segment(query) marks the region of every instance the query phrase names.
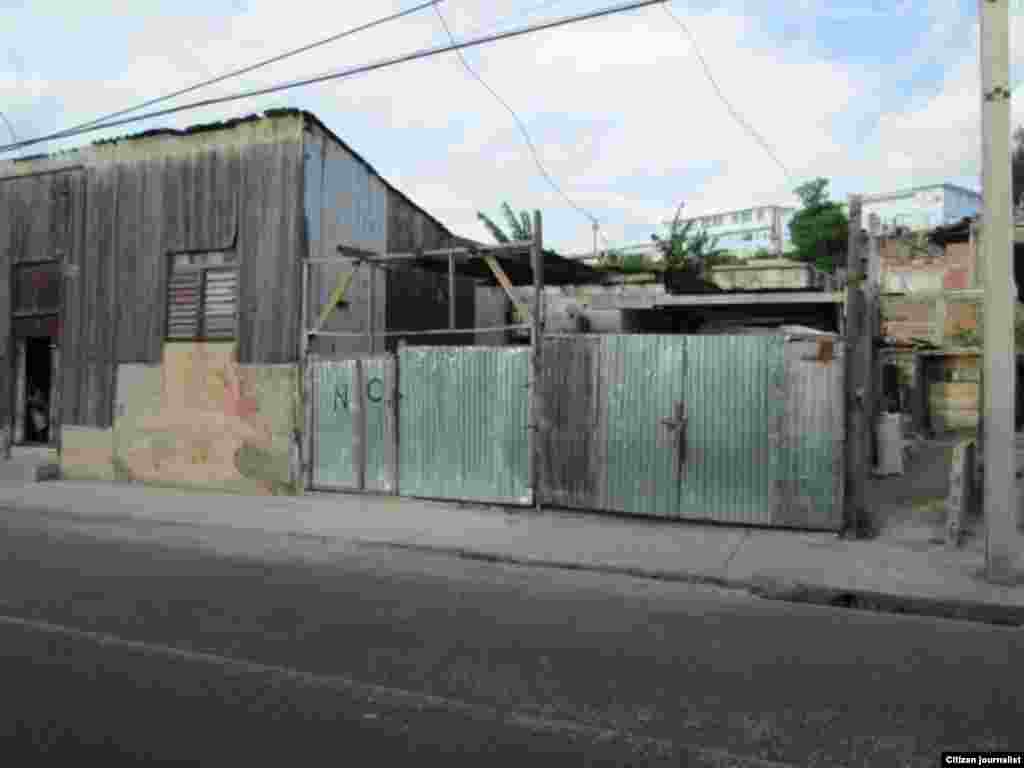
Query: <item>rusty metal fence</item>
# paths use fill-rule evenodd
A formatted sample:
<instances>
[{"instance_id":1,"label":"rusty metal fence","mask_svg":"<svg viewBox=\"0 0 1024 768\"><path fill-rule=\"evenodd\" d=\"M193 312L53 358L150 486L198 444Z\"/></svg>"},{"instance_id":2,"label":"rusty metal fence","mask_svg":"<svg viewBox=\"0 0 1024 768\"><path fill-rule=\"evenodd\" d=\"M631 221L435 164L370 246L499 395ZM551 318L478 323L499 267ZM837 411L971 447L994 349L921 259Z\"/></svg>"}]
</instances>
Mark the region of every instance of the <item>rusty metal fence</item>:
<instances>
[{"instance_id":1,"label":"rusty metal fence","mask_svg":"<svg viewBox=\"0 0 1024 768\"><path fill-rule=\"evenodd\" d=\"M404 496L523 505L531 504L737 524L835 530L841 527L843 460L843 345L833 335L736 335L692 336L644 334L640 335L576 335L546 338L543 342L536 443L530 428L530 349L526 347L405 347L396 356L313 362L313 487L397 493ZM530 470L535 449L538 460L536 480Z\"/></svg>"}]
</instances>

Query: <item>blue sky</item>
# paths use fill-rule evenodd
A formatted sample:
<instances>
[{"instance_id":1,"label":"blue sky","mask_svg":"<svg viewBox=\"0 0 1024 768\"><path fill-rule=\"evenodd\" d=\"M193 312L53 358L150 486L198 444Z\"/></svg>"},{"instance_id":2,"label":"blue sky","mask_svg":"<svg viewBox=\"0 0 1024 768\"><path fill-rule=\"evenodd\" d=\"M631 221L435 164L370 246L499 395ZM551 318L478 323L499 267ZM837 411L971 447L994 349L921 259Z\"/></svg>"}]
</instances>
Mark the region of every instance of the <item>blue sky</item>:
<instances>
[{"instance_id":1,"label":"blue sky","mask_svg":"<svg viewBox=\"0 0 1024 768\"><path fill-rule=\"evenodd\" d=\"M469 53L469 60L525 121L546 166L574 202L600 220L602 236L615 245L647 241L683 200L691 213L791 201L794 186L815 176L829 177L834 198L948 181L977 188L980 159L976 0L920 0L916 2L769 0L671 2L671 9L689 25L724 92L792 172L789 179L720 104L685 36L658 6L488 46ZM90 119L413 5L415 0L325 4L292 0L175 0L171 2L0 2L8 33L0 47L0 107L22 139ZM345 80L184 114L44 147L50 150L160 125L179 127L286 105L312 110L392 182L462 235L486 238L474 212L495 212L505 199L517 208L542 208L547 242L570 253L590 249L591 224L541 179L513 119L449 55ZM433 12L421 13L202 92L213 96L358 64L443 42L444 33ZM601 7L607 0L445 0L438 6L459 37ZM1014 82L1024 73L1024 21L1016 14L1011 31ZM1014 104L1014 125L1024 123L1020 97Z\"/></svg>"}]
</instances>

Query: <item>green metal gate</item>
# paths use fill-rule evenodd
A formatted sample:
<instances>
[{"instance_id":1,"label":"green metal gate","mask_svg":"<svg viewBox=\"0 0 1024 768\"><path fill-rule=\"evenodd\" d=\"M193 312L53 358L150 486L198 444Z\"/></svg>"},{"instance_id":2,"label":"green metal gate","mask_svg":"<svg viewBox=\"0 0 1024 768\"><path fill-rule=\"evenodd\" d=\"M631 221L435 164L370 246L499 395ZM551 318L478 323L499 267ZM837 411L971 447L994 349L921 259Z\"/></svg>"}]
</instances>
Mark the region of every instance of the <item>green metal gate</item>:
<instances>
[{"instance_id":1,"label":"green metal gate","mask_svg":"<svg viewBox=\"0 0 1024 768\"><path fill-rule=\"evenodd\" d=\"M400 493L404 496L514 504L532 504L528 418L529 348L518 347L406 347L399 352L400 399L399 412Z\"/></svg>"},{"instance_id":2,"label":"green metal gate","mask_svg":"<svg viewBox=\"0 0 1024 768\"><path fill-rule=\"evenodd\" d=\"M392 492L396 490L397 451L396 432L395 362L392 356L343 360L312 359L308 368L312 383L312 485L314 489Z\"/></svg>"},{"instance_id":3,"label":"green metal gate","mask_svg":"<svg viewBox=\"0 0 1024 768\"><path fill-rule=\"evenodd\" d=\"M542 416L540 493L542 504L728 523L837 530L841 523L843 422L842 348L833 337L792 338L780 333L760 335L660 335L572 336L545 339L541 385Z\"/></svg>"},{"instance_id":4,"label":"green metal gate","mask_svg":"<svg viewBox=\"0 0 1024 768\"><path fill-rule=\"evenodd\" d=\"M602 338L600 360L604 400L603 441L607 447L605 455L605 487L603 496L609 510L648 515L673 517L678 514L681 466L675 444L678 431L670 422L679 415L686 367L686 338L681 336L637 335L617 335Z\"/></svg>"}]
</instances>

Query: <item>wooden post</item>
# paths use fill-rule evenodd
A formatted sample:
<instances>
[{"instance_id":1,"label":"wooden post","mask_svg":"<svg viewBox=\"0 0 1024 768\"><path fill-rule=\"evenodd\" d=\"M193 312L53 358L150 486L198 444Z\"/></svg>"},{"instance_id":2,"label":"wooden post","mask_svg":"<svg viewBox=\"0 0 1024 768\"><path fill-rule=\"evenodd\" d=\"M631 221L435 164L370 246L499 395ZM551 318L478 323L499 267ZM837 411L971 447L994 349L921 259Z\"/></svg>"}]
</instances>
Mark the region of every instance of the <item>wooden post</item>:
<instances>
[{"instance_id":1,"label":"wooden post","mask_svg":"<svg viewBox=\"0 0 1024 768\"><path fill-rule=\"evenodd\" d=\"M534 506L539 511L541 507L541 496L540 489L543 454L542 424L543 404L541 386L544 319L544 274L542 220L540 211L534 211L533 220L533 243L531 248L532 266L534 282L534 294L531 341L531 419L531 484Z\"/></svg>"},{"instance_id":2,"label":"wooden post","mask_svg":"<svg viewBox=\"0 0 1024 768\"><path fill-rule=\"evenodd\" d=\"M449 253L448 258L448 300L449 308L449 328L454 330L456 327L456 287L455 264L454 254Z\"/></svg>"},{"instance_id":3,"label":"wooden post","mask_svg":"<svg viewBox=\"0 0 1024 768\"><path fill-rule=\"evenodd\" d=\"M367 315L368 354L373 355L374 351L375 317L375 297L374 293L375 285L375 264L371 261L367 261L368 274Z\"/></svg>"},{"instance_id":4,"label":"wooden post","mask_svg":"<svg viewBox=\"0 0 1024 768\"><path fill-rule=\"evenodd\" d=\"M984 208L981 237L984 296L983 328L984 344L984 516L987 535L986 550L986 569L989 582L1008 583L1013 582L1017 516L1016 504L1014 404L1015 381L1013 272L1012 267L1013 230L1010 167L1006 160L1010 153L1009 26L1009 0L979 0L982 115L982 144Z\"/></svg>"},{"instance_id":5,"label":"wooden post","mask_svg":"<svg viewBox=\"0 0 1024 768\"><path fill-rule=\"evenodd\" d=\"M303 259L301 272L300 303L299 375L301 377L298 383L301 393L301 400L297 418L302 418L302 423L295 426L302 431L299 442L298 473L296 480L297 490L304 493L312 484L312 431L313 427L312 410L312 382L308 364L309 348L309 304L311 265Z\"/></svg>"},{"instance_id":6,"label":"wooden post","mask_svg":"<svg viewBox=\"0 0 1024 768\"><path fill-rule=\"evenodd\" d=\"M871 394L868 431L870 466L877 466L880 448L878 438L882 412L882 399L884 392L881 362L875 350L876 339L881 336L880 297L881 269L879 236L881 230L879 217L875 214L871 214L868 221L869 232L865 292L866 332L870 340L872 378L870 390Z\"/></svg>"},{"instance_id":7,"label":"wooden post","mask_svg":"<svg viewBox=\"0 0 1024 768\"><path fill-rule=\"evenodd\" d=\"M869 533L867 498L869 475L869 442L872 372L872 354L867 299L863 232L861 227L862 199L860 195L851 195L849 199L849 235L847 261L846 342L846 466L844 512L844 528L847 534L860 537Z\"/></svg>"}]
</instances>

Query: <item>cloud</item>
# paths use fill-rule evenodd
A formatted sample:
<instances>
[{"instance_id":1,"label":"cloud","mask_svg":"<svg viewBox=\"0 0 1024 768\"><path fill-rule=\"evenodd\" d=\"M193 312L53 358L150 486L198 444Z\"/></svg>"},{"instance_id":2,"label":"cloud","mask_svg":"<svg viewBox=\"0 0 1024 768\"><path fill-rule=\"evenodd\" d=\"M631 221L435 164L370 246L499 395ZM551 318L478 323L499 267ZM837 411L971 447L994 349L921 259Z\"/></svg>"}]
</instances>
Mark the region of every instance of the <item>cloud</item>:
<instances>
[{"instance_id":1,"label":"cloud","mask_svg":"<svg viewBox=\"0 0 1024 768\"><path fill-rule=\"evenodd\" d=\"M723 107L683 32L657 7L508 40L465 52L468 60L525 122L544 165L576 205L600 219L603 233L614 242L644 242L684 199L691 214L770 203L794 203L794 186L817 175L831 178L833 193L870 192L976 175L979 168L979 107L976 22L954 0L907 5L908 22L877 3L818 9L818 4L776 3L771 27L746 7L725 3L703 12L675 4L673 11L687 21L724 93L791 171L789 179ZM315 113L396 185L462 235L487 239L475 211L496 212L501 203L544 210L546 239L566 251L588 251L594 238L590 223L543 180L512 116L449 54L361 76L161 119L155 125L184 126L283 105L301 106ZM158 16L98 5L70 20L43 0L31 10L11 13L21 38L16 57L0 57L0 100L20 135L32 135L80 122L284 51L410 5L409 1L322 4L313 15L288 3L252 0L215 15L202 3L183 0ZM442 43L445 35L433 13L421 13L203 91L202 98L339 69ZM457 35L596 7L599 3L571 0L526 16L533 3L468 1L441 6ZM811 24L818 13L853 23L886 23L875 58L820 50ZM1024 40L1024 19L1013 21L1012 40ZM1024 50L1013 51L1016 71L1024 74ZM154 126L150 123L112 129L115 135ZM786 24L802 30L797 38L782 37ZM100 41L82 57L81 39ZM53 145L75 146L100 134ZM1020 123L1024 98L1018 98L1014 111ZM46 58L28 52L45 44Z\"/></svg>"}]
</instances>

